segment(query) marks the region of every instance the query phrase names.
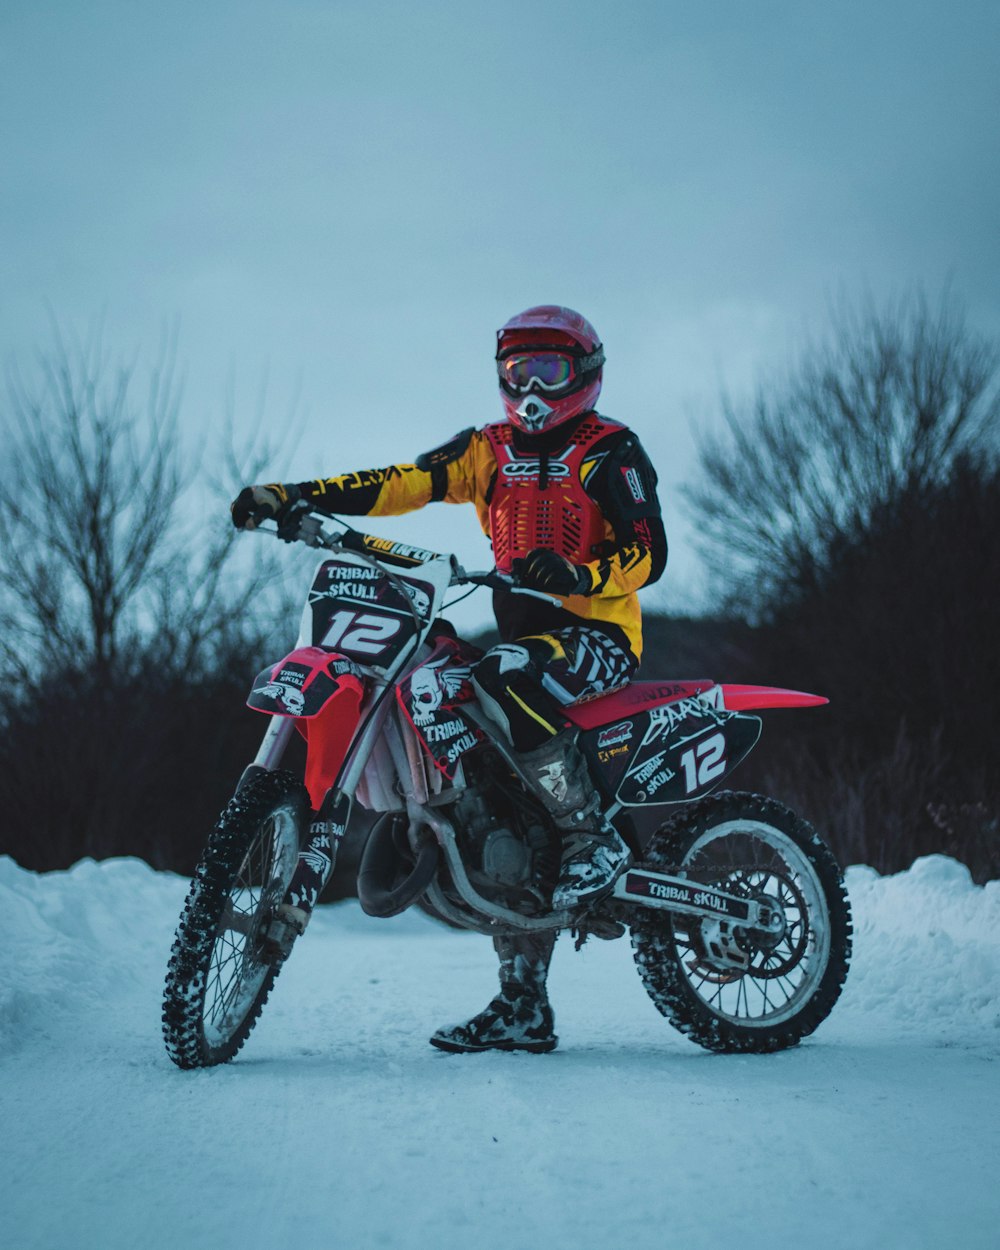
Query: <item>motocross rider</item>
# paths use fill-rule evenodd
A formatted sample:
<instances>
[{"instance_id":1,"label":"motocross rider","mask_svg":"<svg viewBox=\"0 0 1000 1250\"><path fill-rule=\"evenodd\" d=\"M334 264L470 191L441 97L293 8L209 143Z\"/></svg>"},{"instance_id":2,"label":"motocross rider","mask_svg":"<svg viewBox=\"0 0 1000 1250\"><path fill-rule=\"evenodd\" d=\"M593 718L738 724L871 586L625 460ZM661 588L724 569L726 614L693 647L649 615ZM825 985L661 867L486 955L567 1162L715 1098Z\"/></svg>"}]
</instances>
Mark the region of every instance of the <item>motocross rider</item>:
<instances>
[{"instance_id":1,"label":"motocross rider","mask_svg":"<svg viewBox=\"0 0 1000 1250\"><path fill-rule=\"evenodd\" d=\"M415 462L291 484L272 483L244 488L231 507L235 526L250 529L264 516L291 522L297 506L332 515L396 516L435 502L472 503L493 548L496 565L520 586L554 596L559 604L503 589L494 593L494 608L502 640L477 663L472 674L482 706L508 736L563 840L562 867L552 900L556 909L579 907L604 895L631 860L627 845L606 819L564 706L624 686L637 672L642 645L638 589L660 578L667 552L653 469L633 431L595 412L606 356L592 324L570 308L535 306L510 319L498 332L497 367L505 420L479 429L470 427ZM441 1029L429 1040L448 1051L510 1050L549 1051L557 1045L545 981L556 935L547 933L494 938L500 961L501 993L478 1015L463 1024Z\"/></svg>"}]
</instances>

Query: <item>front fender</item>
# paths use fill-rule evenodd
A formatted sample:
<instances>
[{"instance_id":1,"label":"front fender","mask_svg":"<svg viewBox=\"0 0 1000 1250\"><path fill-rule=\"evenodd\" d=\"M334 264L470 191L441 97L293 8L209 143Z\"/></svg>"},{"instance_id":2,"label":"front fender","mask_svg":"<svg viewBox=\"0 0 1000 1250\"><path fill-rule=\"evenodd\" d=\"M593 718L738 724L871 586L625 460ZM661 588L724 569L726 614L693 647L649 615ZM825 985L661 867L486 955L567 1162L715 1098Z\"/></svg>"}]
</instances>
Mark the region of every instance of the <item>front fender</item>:
<instances>
[{"instance_id":1,"label":"front fender","mask_svg":"<svg viewBox=\"0 0 1000 1250\"><path fill-rule=\"evenodd\" d=\"M296 650L256 677L246 705L257 711L294 718L307 746L305 782L313 808L318 811L326 794L335 781L357 729L364 690L364 677L358 666L349 659L318 647L305 647Z\"/></svg>"},{"instance_id":2,"label":"front fender","mask_svg":"<svg viewBox=\"0 0 1000 1250\"><path fill-rule=\"evenodd\" d=\"M360 696L365 685L361 669L350 659L318 647L303 647L295 650L276 664L262 671L255 679L246 703L250 708L267 714L289 716L307 720L316 718L339 692L349 690Z\"/></svg>"}]
</instances>

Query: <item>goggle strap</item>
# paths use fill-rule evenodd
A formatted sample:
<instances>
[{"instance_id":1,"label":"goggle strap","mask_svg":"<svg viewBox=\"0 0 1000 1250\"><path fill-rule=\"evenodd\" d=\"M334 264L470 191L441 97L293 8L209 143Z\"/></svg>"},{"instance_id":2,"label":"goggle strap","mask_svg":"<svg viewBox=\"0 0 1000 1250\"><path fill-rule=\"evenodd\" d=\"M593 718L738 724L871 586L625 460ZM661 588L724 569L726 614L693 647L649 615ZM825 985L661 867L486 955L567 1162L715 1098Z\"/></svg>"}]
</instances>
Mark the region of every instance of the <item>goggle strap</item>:
<instances>
[{"instance_id":1,"label":"goggle strap","mask_svg":"<svg viewBox=\"0 0 1000 1250\"><path fill-rule=\"evenodd\" d=\"M554 346L550 348L540 347L513 349L505 353L503 357L497 356L497 371L499 376L504 377L504 360L511 355L529 355L536 353L554 352L559 354L571 356L574 362L578 376L591 372L601 367L605 362L604 346L599 344L592 353L580 356L575 355L562 347Z\"/></svg>"},{"instance_id":2,"label":"goggle strap","mask_svg":"<svg viewBox=\"0 0 1000 1250\"><path fill-rule=\"evenodd\" d=\"M587 355L575 358L578 370L581 374L590 372L602 366L605 362L605 357L603 346L599 344L593 352Z\"/></svg>"}]
</instances>

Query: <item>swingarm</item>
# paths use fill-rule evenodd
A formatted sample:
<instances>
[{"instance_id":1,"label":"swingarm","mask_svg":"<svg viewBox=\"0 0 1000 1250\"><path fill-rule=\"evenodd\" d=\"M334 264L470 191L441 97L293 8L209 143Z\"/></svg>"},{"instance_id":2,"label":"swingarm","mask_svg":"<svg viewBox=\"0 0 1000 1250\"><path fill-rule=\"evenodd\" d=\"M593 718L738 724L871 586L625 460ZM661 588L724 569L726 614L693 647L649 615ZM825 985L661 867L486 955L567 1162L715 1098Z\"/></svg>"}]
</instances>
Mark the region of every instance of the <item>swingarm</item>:
<instances>
[{"instance_id":1,"label":"swingarm","mask_svg":"<svg viewBox=\"0 0 1000 1250\"><path fill-rule=\"evenodd\" d=\"M615 900L702 919L721 921L773 937L782 935L786 923L783 911L777 900L740 897L683 877L670 875L640 866L629 868L617 882L611 896Z\"/></svg>"}]
</instances>

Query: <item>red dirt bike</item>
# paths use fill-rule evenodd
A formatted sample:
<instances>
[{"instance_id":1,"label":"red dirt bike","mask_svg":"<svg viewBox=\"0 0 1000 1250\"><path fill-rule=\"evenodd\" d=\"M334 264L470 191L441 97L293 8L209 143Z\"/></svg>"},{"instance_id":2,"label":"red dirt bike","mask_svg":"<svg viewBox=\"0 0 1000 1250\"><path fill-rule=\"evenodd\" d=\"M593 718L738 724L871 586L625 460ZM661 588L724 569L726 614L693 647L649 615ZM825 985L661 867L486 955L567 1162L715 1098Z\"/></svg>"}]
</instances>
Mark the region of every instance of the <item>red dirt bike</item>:
<instances>
[{"instance_id":1,"label":"red dirt bike","mask_svg":"<svg viewBox=\"0 0 1000 1250\"><path fill-rule=\"evenodd\" d=\"M357 879L360 904L370 916L392 916L415 904L449 924L489 934L572 929L579 940L630 935L638 972L656 1007L682 1032L711 1051L768 1052L794 1045L824 1021L840 994L850 957L852 921L840 871L831 852L808 824L784 806L757 793L713 792L755 746L761 731L760 709L823 704L821 696L767 687L719 684L711 680L641 681L566 709L612 821L635 857L610 894L581 911L553 911L550 898L559 867L560 839L505 737L478 706L469 672L480 653L437 616L450 586L509 584L499 572L466 573L452 557L323 523L307 514L296 537L326 552L311 583L296 649L256 677L247 704L271 717L260 748L209 839L182 912L167 975L163 1017L167 1053L183 1069L231 1060L249 1035L281 967L273 937L313 820L324 820L335 842L345 832L353 800L379 815L366 842ZM306 738L304 779L278 766L295 732ZM649 821L659 807L666 821Z\"/></svg>"}]
</instances>

